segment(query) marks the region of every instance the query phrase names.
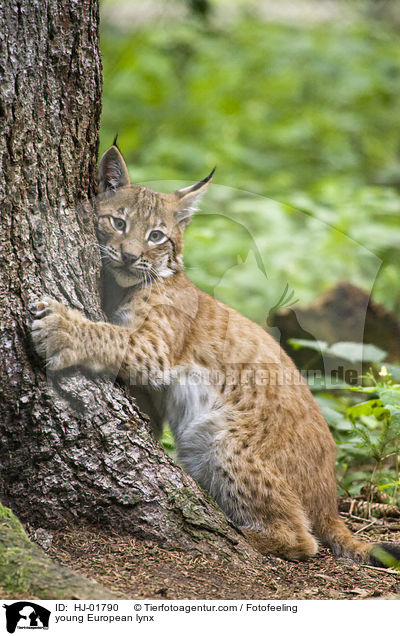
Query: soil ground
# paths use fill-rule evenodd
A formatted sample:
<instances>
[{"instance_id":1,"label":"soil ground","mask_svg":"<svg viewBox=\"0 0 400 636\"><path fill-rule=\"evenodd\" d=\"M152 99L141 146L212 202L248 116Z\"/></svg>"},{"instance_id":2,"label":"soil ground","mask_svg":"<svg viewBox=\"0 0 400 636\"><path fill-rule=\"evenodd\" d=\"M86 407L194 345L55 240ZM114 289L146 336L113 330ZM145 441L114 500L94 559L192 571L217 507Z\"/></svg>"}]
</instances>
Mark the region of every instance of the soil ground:
<instances>
[{"instance_id":1,"label":"soil ground","mask_svg":"<svg viewBox=\"0 0 400 636\"><path fill-rule=\"evenodd\" d=\"M400 572L359 565L348 559L336 558L326 549L321 549L320 553L308 562L298 563L287 562L275 557L260 557L259 562L254 563L254 559L240 566L175 551L165 550L150 542L146 542L126 536L110 536L95 530L68 529L55 535L51 546L47 553L51 558L101 583L123 598L140 599L319 599L337 599L398 598L400 594ZM366 541L400 541L400 522L361 520L344 516L349 527Z\"/></svg>"}]
</instances>

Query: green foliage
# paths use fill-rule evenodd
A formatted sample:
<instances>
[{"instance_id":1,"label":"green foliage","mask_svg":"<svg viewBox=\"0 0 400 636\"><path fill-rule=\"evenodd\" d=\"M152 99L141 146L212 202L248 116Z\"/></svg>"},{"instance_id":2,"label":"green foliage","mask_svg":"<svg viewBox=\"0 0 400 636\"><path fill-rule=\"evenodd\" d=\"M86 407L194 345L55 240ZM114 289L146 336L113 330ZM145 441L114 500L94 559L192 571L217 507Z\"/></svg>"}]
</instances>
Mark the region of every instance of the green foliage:
<instances>
[{"instance_id":1,"label":"green foliage","mask_svg":"<svg viewBox=\"0 0 400 636\"><path fill-rule=\"evenodd\" d=\"M322 411L329 424L338 445L338 467L341 478L340 485L345 492L356 495L365 483L376 486L390 494L393 502L397 504L400 481L399 463L400 443L400 384L394 384L392 376L388 373L386 367L382 367L378 381L371 372L366 376L370 386L349 387L353 393L370 394L370 399L363 401L350 401L349 397L326 395L317 396Z\"/></svg>"},{"instance_id":2,"label":"green foliage","mask_svg":"<svg viewBox=\"0 0 400 636\"><path fill-rule=\"evenodd\" d=\"M380 381L375 381L373 377L377 397L350 407L347 411L347 416L353 425L354 438L360 448L365 450L369 457L374 460L374 465L370 483L375 483L386 489L390 488L395 499L397 495L400 476L399 470L400 434L400 385L393 385L391 376L385 372Z\"/></svg>"},{"instance_id":3,"label":"green foliage","mask_svg":"<svg viewBox=\"0 0 400 636\"><path fill-rule=\"evenodd\" d=\"M394 188L400 181L397 129L400 92L400 42L384 23L327 24L312 27L265 23L248 13L233 21L207 27L196 19L157 21L121 31L103 22L104 97L101 150L105 150L118 130L120 144L130 166L133 180L198 180L217 164L216 182L230 187L212 186L202 208L216 216L199 215L188 232L185 257L191 279L211 293L222 280L217 296L262 323L288 284L302 303L309 301L339 279L347 279L370 292L382 260L382 266L374 288L375 298L393 309L399 309L400 285L396 262L400 237L398 196ZM255 241L269 280L262 276L253 249Z\"/></svg>"},{"instance_id":4,"label":"green foliage","mask_svg":"<svg viewBox=\"0 0 400 636\"><path fill-rule=\"evenodd\" d=\"M163 429L162 436L160 442L162 446L166 452L171 458L175 460L177 459L177 455L175 441L172 433L167 423Z\"/></svg>"}]
</instances>

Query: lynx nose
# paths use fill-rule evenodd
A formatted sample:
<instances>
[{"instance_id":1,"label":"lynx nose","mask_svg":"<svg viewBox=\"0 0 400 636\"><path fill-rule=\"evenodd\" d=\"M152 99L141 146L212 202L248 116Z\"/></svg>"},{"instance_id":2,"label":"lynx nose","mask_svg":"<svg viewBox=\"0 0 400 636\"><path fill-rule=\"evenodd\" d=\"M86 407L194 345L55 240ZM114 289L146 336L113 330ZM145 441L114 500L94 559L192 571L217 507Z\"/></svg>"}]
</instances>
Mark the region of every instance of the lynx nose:
<instances>
[{"instance_id":1,"label":"lynx nose","mask_svg":"<svg viewBox=\"0 0 400 636\"><path fill-rule=\"evenodd\" d=\"M122 253L122 259L125 265L126 264L127 265L135 263L138 259L139 257L133 254L132 254L125 252L126 253Z\"/></svg>"}]
</instances>

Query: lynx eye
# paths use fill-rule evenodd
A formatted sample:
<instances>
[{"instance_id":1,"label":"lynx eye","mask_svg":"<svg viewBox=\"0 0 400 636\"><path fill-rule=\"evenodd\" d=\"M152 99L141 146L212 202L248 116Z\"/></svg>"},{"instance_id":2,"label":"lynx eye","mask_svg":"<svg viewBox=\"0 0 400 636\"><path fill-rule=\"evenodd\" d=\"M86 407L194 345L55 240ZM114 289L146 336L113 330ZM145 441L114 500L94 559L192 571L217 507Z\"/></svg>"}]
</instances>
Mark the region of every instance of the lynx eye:
<instances>
[{"instance_id":1,"label":"lynx eye","mask_svg":"<svg viewBox=\"0 0 400 636\"><path fill-rule=\"evenodd\" d=\"M110 222L114 229L120 232L124 232L126 228L126 224L125 220L124 220L119 217L110 217Z\"/></svg>"},{"instance_id":2,"label":"lynx eye","mask_svg":"<svg viewBox=\"0 0 400 636\"><path fill-rule=\"evenodd\" d=\"M154 230L152 231L151 231L148 237L148 241L150 241L153 243L160 243L166 239L167 238L165 234L160 230Z\"/></svg>"}]
</instances>

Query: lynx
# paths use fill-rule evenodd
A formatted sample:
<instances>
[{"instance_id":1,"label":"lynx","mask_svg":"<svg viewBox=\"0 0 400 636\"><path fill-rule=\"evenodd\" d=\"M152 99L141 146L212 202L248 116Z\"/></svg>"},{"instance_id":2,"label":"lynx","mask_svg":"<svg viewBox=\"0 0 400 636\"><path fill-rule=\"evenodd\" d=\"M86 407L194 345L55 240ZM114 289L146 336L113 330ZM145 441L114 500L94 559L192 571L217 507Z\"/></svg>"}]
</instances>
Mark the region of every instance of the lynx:
<instances>
[{"instance_id":1,"label":"lynx","mask_svg":"<svg viewBox=\"0 0 400 636\"><path fill-rule=\"evenodd\" d=\"M328 427L307 385L279 344L259 326L200 290L185 275L183 269L183 236L197 202L207 188L214 174L191 186L166 194L130 183L126 165L117 147L113 145L103 156L99 168L98 236L105 269L105 310L111 322L92 322L79 313L47 297L37 304L32 336L37 352L46 359L48 369L56 371L75 365L120 377L132 390L143 410L149 414L156 436L160 435L162 423L167 420L175 437L180 463L212 496L230 519L259 551L292 560L303 560L317 554L319 544L329 546L336 555L348 556L362 562L379 563L380 547L357 540L338 516L334 468L336 448ZM385 548L396 557L400 554L396 544L386 544Z\"/></svg>"}]
</instances>

